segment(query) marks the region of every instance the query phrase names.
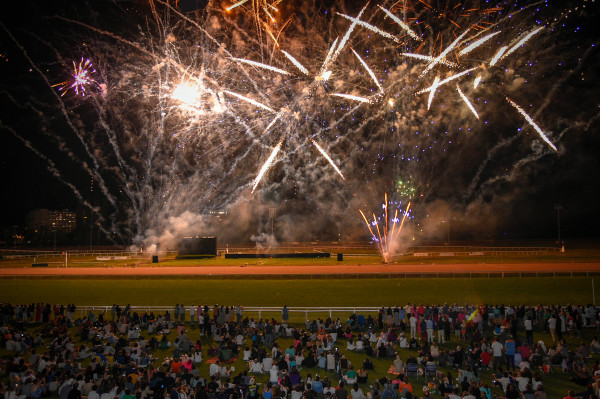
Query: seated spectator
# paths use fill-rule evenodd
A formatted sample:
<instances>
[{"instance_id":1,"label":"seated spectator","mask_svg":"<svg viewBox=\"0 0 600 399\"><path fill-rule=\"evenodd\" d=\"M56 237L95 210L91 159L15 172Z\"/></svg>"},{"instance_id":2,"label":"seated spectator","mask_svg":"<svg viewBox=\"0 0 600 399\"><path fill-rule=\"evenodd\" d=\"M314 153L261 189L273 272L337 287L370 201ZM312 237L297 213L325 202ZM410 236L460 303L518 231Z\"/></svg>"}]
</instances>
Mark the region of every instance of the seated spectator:
<instances>
[{"instance_id":1,"label":"seated spectator","mask_svg":"<svg viewBox=\"0 0 600 399\"><path fill-rule=\"evenodd\" d=\"M526 369L530 370L531 368L531 366L527 358L522 358L521 362L518 365L520 371L524 371Z\"/></svg>"},{"instance_id":2,"label":"seated spectator","mask_svg":"<svg viewBox=\"0 0 600 399\"><path fill-rule=\"evenodd\" d=\"M584 358L590 357L589 356L590 353L588 348L582 340L580 343L580 345L577 351L577 354L582 356Z\"/></svg>"},{"instance_id":3,"label":"seated spectator","mask_svg":"<svg viewBox=\"0 0 600 399\"><path fill-rule=\"evenodd\" d=\"M536 391L535 392L535 399L548 399L548 397L542 385L539 385Z\"/></svg>"},{"instance_id":4,"label":"seated spectator","mask_svg":"<svg viewBox=\"0 0 600 399\"><path fill-rule=\"evenodd\" d=\"M361 367L357 373L357 382L362 384L367 383L368 379L368 371L367 373L365 366Z\"/></svg>"},{"instance_id":5,"label":"seated spectator","mask_svg":"<svg viewBox=\"0 0 600 399\"><path fill-rule=\"evenodd\" d=\"M527 384L525 388L521 393L521 399L535 399L535 392L533 389L531 384Z\"/></svg>"},{"instance_id":6,"label":"seated spectator","mask_svg":"<svg viewBox=\"0 0 600 399\"><path fill-rule=\"evenodd\" d=\"M250 361L251 357L251 352L248 346L246 346L243 352L243 360L246 361Z\"/></svg>"},{"instance_id":7,"label":"seated spectator","mask_svg":"<svg viewBox=\"0 0 600 399\"><path fill-rule=\"evenodd\" d=\"M349 385L353 384L357 382L357 372L354 370L352 365L350 365L348 370L344 373L343 378L347 385Z\"/></svg>"},{"instance_id":8,"label":"seated spectator","mask_svg":"<svg viewBox=\"0 0 600 399\"><path fill-rule=\"evenodd\" d=\"M577 361L573 362L573 375L571 376L571 380L579 385L585 386L590 382L591 376L583 358L579 358Z\"/></svg>"},{"instance_id":9,"label":"seated spectator","mask_svg":"<svg viewBox=\"0 0 600 399\"><path fill-rule=\"evenodd\" d=\"M354 383L353 387L350 392L351 398L354 399L366 399L366 397L362 391L359 387L358 383Z\"/></svg>"},{"instance_id":10,"label":"seated spectator","mask_svg":"<svg viewBox=\"0 0 600 399\"><path fill-rule=\"evenodd\" d=\"M519 372L516 378L515 377L515 381L517 384L519 391L524 392L530 384L530 379L526 376L525 376L523 372Z\"/></svg>"},{"instance_id":11,"label":"seated spectator","mask_svg":"<svg viewBox=\"0 0 600 399\"><path fill-rule=\"evenodd\" d=\"M356 347L352 338L353 337L350 337L347 342L347 350L354 351Z\"/></svg>"},{"instance_id":12,"label":"seated spectator","mask_svg":"<svg viewBox=\"0 0 600 399\"><path fill-rule=\"evenodd\" d=\"M534 391L538 391L538 388L543 385L543 383L540 375L536 371L536 373L532 380L532 388Z\"/></svg>"},{"instance_id":13,"label":"seated spectator","mask_svg":"<svg viewBox=\"0 0 600 399\"><path fill-rule=\"evenodd\" d=\"M343 373L350 368L350 362L346 357L344 354L342 354L338 362L337 369L338 373Z\"/></svg>"},{"instance_id":14,"label":"seated spectator","mask_svg":"<svg viewBox=\"0 0 600 399\"><path fill-rule=\"evenodd\" d=\"M407 339L404 333L400 333L398 340L399 347L402 349L404 349L408 348L409 344Z\"/></svg>"},{"instance_id":15,"label":"seated spectator","mask_svg":"<svg viewBox=\"0 0 600 399\"><path fill-rule=\"evenodd\" d=\"M324 389L324 385L320 379L320 377L317 373L315 376L315 380L311 382L312 390L314 391L319 395L321 395L322 394Z\"/></svg>"}]
</instances>

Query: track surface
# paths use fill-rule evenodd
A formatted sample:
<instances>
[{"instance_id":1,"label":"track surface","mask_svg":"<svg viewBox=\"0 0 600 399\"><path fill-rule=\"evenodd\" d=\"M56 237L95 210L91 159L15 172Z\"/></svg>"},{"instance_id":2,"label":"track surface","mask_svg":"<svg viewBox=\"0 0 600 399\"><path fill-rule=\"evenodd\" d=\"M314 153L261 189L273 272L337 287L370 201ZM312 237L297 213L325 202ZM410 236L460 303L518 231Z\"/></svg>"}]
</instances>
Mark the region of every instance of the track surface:
<instances>
[{"instance_id":1,"label":"track surface","mask_svg":"<svg viewBox=\"0 0 600 399\"><path fill-rule=\"evenodd\" d=\"M176 276L187 275L191 276L214 275L297 275L338 274L412 274L431 273L435 274L476 273L522 272L527 273L580 272L600 272L600 263L566 263L532 263L500 264L444 264L404 265L392 264L342 265L272 266L267 265L229 266L207 266L197 267L193 266L175 267L148 266L130 267L50 268L8 268L0 269L0 276L90 276L99 275L122 276Z\"/></svg>"}]
</instances>

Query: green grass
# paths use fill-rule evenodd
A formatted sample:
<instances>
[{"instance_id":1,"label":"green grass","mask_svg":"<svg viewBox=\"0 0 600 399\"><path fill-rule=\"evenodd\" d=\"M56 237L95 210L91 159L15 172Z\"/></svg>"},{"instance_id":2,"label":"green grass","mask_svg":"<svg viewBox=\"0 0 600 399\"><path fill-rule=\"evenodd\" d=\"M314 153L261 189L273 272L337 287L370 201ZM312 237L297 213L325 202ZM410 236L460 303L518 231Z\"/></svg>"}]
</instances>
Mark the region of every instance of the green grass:
<instances>
[{"instance_id":1,"label":"green grass","mask_svg":"<svg viewBox=\"0 0 600 399\"><path fill-rule=\"evenodd\" d=\"M330 258L306 259L285 258L265 259L226 259L222 256L204 259L177 259L173 257L159 258L160 263L152 265L150 253L143 257L121 260L98 261L95 256L69 256L68 262L70 267L107 267L130 266L179 266L220 266L261 265L282 266L317 265L339 265L378 264L382 263L382 258L374 251L360 256L350 256L346 253L343 261L338 261L335 252ZM485 264L508 263L555 263L572 262L576 263L591 262L600 262L600 251L593 249L575 249L562 253L558 252L541 255L530 256L505 253L500 255L472 256L455 256L451 257L443 256L417 257L411 255L395 256L390 263L412 265L417 264ZM32 263L49 263L48 267L64 267L64 257L56 256L42 257L19 259L0 259L0 268L17 267L30 267ZM358 255L358 251L348 251Z\"/></svg>"},{"instance_id":2,"label":"green grass","mask_svg":"<svg viewBox=\"0 0 600 399\"><path fill-rule=\"evenodd\" d=\"M571 382L568 375L560 372L555 372L551 374L543 375L544 387L550 398L559 398L564 397L570 388L579 393L582 389ZM362 384L361 389L366 392L369 388L369 384L373 384L377 380L388 375L387 371L392 363L392 359L371 357L375 367L369 374L369 380L367 384ZM203 360L209 359L207 352L208 347L217 345L209 338L201 337L197 328L188 324L188 335L194 341L201 339L203 346ZM342 353L345 353L351 362L358 367L366 356L362 353L351 352L346 350L346 343L345 339L339 339L336 345ZM318 373L322 378L325 374L334 384L341 377L335 373L316 368L302 368L301 373L304 378L309 373L314 377ZM499 388L493 388L491 371L482 371L480 377L482 381L489 384L493 393L502 396ZM157 350L152 354L159 359L154 365L159 366L165 358L173 355L171 350ZM247 369L247 364L239 358L227 367L234 366L237 373ZM452 349L459 345L465 347L467 343L459 341L453 336L452 341L440 347L446 349ZM424 381L422 377L418 379L412 378L410 380L417 394L421 391ZM536 332L533 337L536 341L541 339L550 344L551 337L547 334ZM288 338L278 338L278 343L281 348L285 348L292 344L292 340ZM572 348L577 346L579 339L572 337L566 337L567 342ZM202 376L207 376L209 365L203 362L199 367ZM268 374L256 375L257 382L265 384L268 380ZM414 351L397 349L404 360L410 354L415 355ZM595 330L588 329L584 331L586 341L589 342ZM0 357L5 358L13 354L0 347ZM72 328L71 334L79 344L84 343L76 335L76 328ZM35 326L28 326L29 330L35 334L41 327ZM174 330L168 335L170 342L174 341L176 334ZM439 369L445 373L450 371L455 378L458 372L448 369ZM591 364L600 357L595 354L593 359L588 362ZM90 360L84 360L81 366L86 367ZM249 347L250 340L246 339ZM5 380L6 376L0 379Z\"/></svg>"},{"instance_id":3,"label":"green grass","mask_svg":"<svg viewBox=\"0 0 600 399\"><path fill-rule=\"evenodd\" d=\"M152 306L165 305L169 306L183 302L187 304L242 304L246 306L281 306L286 303L290 307L313 306L387 306L402 305L408 302L431 303L456 302L460 304L503 303L507 304L566 303L588 304L592 302L592 280L584 277L562 278L417 278L395 279L381 278L323 279L224 280L193 278L158 279L154 278L77 279L61 278L27 279L21 278L0 280L0 301L8 301L12 303L28 303L41 301L53 303L74 303L78 305L109 305L113 303ZM569 381L568 376L561 373L544 375L544 384L550 398L559 398L565 396L568 389L581 390ZM392 360L372 358L376 369L370 373L369 384L386 375ZM345 351L345 341L340 340L338 346L355 365L360 365L366 355ZM340 376L315 368L302 370L302 374L327 374L332 381L337 381ZM303 323L304 313L292 313L291 322ZM536 332L535 339L543 339L549 344L551 340L550 335ZM206 349L213 343L209 338L203 338L204 358L207 359ZM155 356L162 360L172 354L168 351L156 351ZM199 331L191 325L189 332L193 340L199 339ZM585 340L589 343L596 330L585 329ZM453 338L453 342L442 346L448 349L464 344ZM239 372L247 367L243 361L239 360L233 364ZM579 341L576 337L567 337L568 344L576 348ZM484 382L491 383L490 372L483 372L481 377ZM291 339L279 339L279 345L285 347L291 343ZM418 392L424 381L412 379L413 383ZM202 374L207 375L209 366L203 363L200 369ZM263 313L263 317L280 317L280 312L269 314ZM258 382L267 382L267 375L257 376ZM311 318L326 317L324 313L310 315ZM0 356L10 356L4 349L0 349ZM401 354L405 359L410 352L402 350ZM342 320L348 315L338 314ZM175 334L171 333L170 339L174 340ZM247 312L250 317L257 315ZM365 385L361 389L365 390L369 387ZM501 393L495 388L496 395ZM596 354L593 360L600 358Z\"/></svg>"},{"instance_id":4,"label":"green grass","mask_svg":"<svg viewBox=\"0 0 600 399\"><path fill-rule=\"evenodd\" d=\"M410 302L429 304L441 303L478 304L488 303L537 304L592 303L592 279L584 277L496 278L403 278L295 279L276 279L270 280L181 278L152 278L76 279L63 277L59 278L27 279L21 278L0 280L0 301L8 301L12 303L26 303L44 301L55 303L75 303L81 305L99 305L117 303L127 303L152 306L171 305L181 302L201 304L243 304L247 306L335 306L375 306L403 304Z\"/></svg>"}]
</instances>

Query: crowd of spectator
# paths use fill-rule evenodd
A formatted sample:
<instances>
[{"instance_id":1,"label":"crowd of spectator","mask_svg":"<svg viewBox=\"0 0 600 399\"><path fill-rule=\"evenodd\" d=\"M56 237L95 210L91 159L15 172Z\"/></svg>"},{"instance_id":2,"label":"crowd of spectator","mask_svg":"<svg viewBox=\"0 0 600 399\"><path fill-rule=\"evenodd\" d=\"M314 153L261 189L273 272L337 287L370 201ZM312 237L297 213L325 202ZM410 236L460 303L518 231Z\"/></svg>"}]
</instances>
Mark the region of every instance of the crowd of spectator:
<instances>
[{"instance_id":1,"label":"crowd of spectator","mask_svg":"<svg viewBox=\"0 0 600 399\"><path fill-rule=\"evenodd\" d=\"M582 390L576 394L584 399L598 397L599 362L592 363L589 355L600 352L599 339L584 340L583 327L599 329L599 311L593 306L460 306L454 305L432 306L413 305L381 308L374 317L352 314L344 321L333 318L309 320L301 327L288 324L290 309L282 308L281 321L257 319L244 315L243 306L186 306L178 304L164 313L138 312L129 305L89 310L84 314L71 304L66 306L45 304L17 305L2 303L0 309L2 345L12 356L2 361L0 399L35 399L52 396L62 399L165 399L349 399L411 398L442 395L451 399L493 399L493 392L501 391L505 398L546 399L543 381L552 373L566 373ZM376 358L389 359L390 367L376 379L368 378ZM364 361L354 365L347 356L351 352L364 354ZM247 367L237 371L230 363L240 357ZM480 372L486 368L491 372L491 378L483 382ZM567 343L566 336L576 338L580 343L571 348ZM411 381L424 381L423 389L414 390ZM170 355L159 360L154 354L165 350ZM200 364L210 363L207 373L200 372ZM550 337L552 341L549 345L541 337Z\"/></svg>"}]
</instances>

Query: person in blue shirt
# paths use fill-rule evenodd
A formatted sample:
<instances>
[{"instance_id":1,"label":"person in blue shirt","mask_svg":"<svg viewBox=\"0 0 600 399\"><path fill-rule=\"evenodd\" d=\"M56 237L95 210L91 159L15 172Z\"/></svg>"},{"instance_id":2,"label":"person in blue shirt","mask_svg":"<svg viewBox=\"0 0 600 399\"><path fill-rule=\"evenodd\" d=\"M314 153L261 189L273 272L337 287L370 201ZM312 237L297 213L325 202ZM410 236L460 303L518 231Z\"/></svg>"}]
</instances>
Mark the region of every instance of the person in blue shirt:
<instances>
[{"instance_id":1,"label":"person in blue shirt","mask_svg":"<svg viewBox=\"0 0 600 399\"><path fill-rule=\"evenodd\" d=\"M320 377L317 373L315 376L315 380L312 383L312 389L319 395L323 393L323 389L324 387L322 381L320 381Z\"/></svg>"},{"instance_id":2,"label":"person in blue shirt","mask_svg":"<svg viewBox=\"0 0 600 399\"><path fill-rule=\"evenodd\" d=\"M516 344L511 334L509 336L505 342L504 349L504 351L507 363L507 369L512 367L512 370L515 370L514 357L516 349Z\"/></svg>"}]
</instances>

